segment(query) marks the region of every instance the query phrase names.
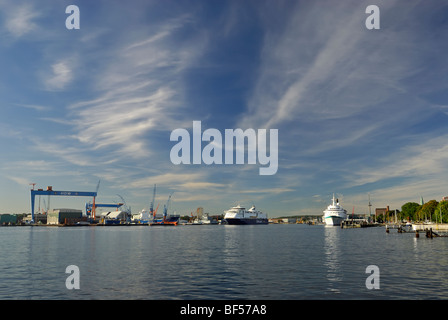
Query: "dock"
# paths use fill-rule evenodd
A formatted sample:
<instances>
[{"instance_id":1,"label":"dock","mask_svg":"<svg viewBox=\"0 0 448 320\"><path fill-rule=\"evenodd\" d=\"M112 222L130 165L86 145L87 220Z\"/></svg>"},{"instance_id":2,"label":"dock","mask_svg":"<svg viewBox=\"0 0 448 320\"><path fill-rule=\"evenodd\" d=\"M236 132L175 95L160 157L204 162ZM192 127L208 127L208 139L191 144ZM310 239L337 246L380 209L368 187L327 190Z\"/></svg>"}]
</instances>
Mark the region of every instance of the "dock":
<instances>
[{"instance_id":1,"label":"dock","mask_svg":"<svg viewBox=\"0 0 448 320\"><path fill-rule=\"evenodd\" d=\"M444 232L448 232L448 224L436 223L423 223L419 224L412 224L412 229L415 231L423 231L427 229L431 229L435 231Z\"/></svg>"},{"instance_id":2,"label":"dock","mask_svg":"<svg viewBox=\"0 0 448 320\"><path fill-rule=\"evenodd\" d=\"M362 228L379 226L379 224L373 223L371 223L363 219L348 219L341 222L341 228L345 229L348 228Z\"/></svg>"},{"instance_id":3,"label":"dock","mask_svg":"<svg viewBox=\"0 0 448 320\"><path fill-rule=\"evenodd\" d=\"M386 224L386 233L390 233L390 229L396 229L398 233L415 233L415 237L418 238L420 233L424 233L427 238L442 237L448 237L448 224L436 223L420 223L412 224L406 223L408 224Z\"/></svg>"},{"instance_id":4,"label":"dock","mask_svg":"<svg viewBox=\"0 0 448 320\"><path fill-rule=\"evenodd\" d=\"M386 230L386 233L389 233L389 230L392 229L397 229L398 234L399 233L414 232L414 230L412 230L412 225L407 223L408 224L400 223L394 223L390 224L386 224L385 226Z\"/></svg>"},{"instance_id":5,"label":"dock","mask_svg":"<svg viewBox=\"0 0 448 320\"><path fill-rule=\"evenodd\" d=\"M413 224L412 226L412 230L416 233L416 237L418 237L419 232L425 232L427 238L442 237L448 237L448 224L438 223L424 223L420 224Z\"/></svg>"}]
</instances>

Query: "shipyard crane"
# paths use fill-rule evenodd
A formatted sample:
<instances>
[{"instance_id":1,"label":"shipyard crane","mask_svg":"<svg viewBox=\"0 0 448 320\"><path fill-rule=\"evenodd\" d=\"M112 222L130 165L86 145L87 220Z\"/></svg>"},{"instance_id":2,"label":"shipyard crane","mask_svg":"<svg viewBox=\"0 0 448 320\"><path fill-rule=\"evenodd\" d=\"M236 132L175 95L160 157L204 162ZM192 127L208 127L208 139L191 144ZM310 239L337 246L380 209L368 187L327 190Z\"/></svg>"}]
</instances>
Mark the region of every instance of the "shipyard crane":
<instances>
[{"instance_id":1,"label":"shipyard crane","mask_svg":"<svg viewBox=\"0 0 448 320\"><path fill-rule=\"evenodd\" d=\"M155 199L156 191L156 184L154 184L153 195L152 202L151 200L150 207L149 211L150 213L153 217L154 220L158 209L159 204L158 206L157 204L157 207L155 211L154 210Z\"/></svg>"},{"instance_id":2,"label":"shipyard crane","mask_svg":"<svg viewBox=\"0 0 448 320\"><path fill-rule=\"evenodd\" d=\"M61 196L92 197L95 199L96 195L97 197L97 192L72 191L57 191L53 190L52 186L48 186L46 190L40 189L34 190L34 187L31 191L30 189L31 197L31 221L33 224L35 220L34 217L35 198L36 196L47 195L48 197L48 209L49 207L49 202L50 196Z\"/></svg>"},{"instance_id":3,"label":"shipyard crane","mask_svg":"<svg viewBox=\"0 0 448 320\"><path fill-rule=\"evenodd\" d=\"M178 217L176 220L175 217L170 217L170 219L167 218L168 210L170 204L171 198L174 192L171 192L165 205L164 204L164 209L163 216L162 220L156 221L154 218L154 220L151 224L150 222L150 226L174 226L178 225Z\"/></svg>"},{"instance_id":4,"label":"shipyard crane","mask_svg":"<svg viewBox=\"0 0 448 320\"><path fill-rule=\"evenodd\" d=\"M96 195L93 197L93 198L92 213L92 217L94 221L96 217L95 218L96 210L96 204L95 206ZM100 183L100 179L97 184L96 190L95 193L96 194L97 194L99 189Z\"/></svg>"},{"instance_id":5,"label":"shipyard crane","mask_svg":"<svg viewBox=\"0 0 448 320\"><path fill-rule=\"evenodd\" d=\"M171 199L172 196L174 192L171 192L169 196L165 206L164 205L163 221L167 220L166 219L168 209Z\"/></svg>"},{"instance_id":6,"label":"shipyard crane","mask_svg":"<svg viewBox=\"0 0 448 320\"><path fill-rule=\"evenodd\" d=\"M152 202L151 200L150 207L150 213L153 213L154 208L154 204L156 191L156 184L154 184L153 195Z\"/></svg>"},{"instance_id":7,"label":"shipyard crane","mask_svg":"<svg viewBox=\"0 0 448 320\"><path fill-rule=\"evenodd\" d=\"M117 195L121 200L123 204L124 210L122 210L129 213L131 212L131 208L127 206L126 202L122 196L118 194Z\"/></svg>"},{"instance_id":8,"label":"shipyard crane","mask_svg":"<svg viewBox=\"0 0 448 320\"><path fill-rule=\"evenodd\" d=\"M157 212L158 211L159 203L157 206L155 210L154 209L155 202L156 188L156 184L154 184L153 195L151 203L150 201L150 206L149 213L152 217L153 221L155 221Z\"/></svg>"},{"instance_id":9,"label":"shipyard crane","mask_svg":"<svg viewBox=\"0 0 448 320\"><path fill-rule=\"evenodd\" d=\"M131 207L127 206L127 205L124 199L121 195L117 194L118 197L122 200L123 206L123 212L125 212L128 218L131 218Z\"/></svg>"},{"instance_id":10,"label":"shipyard crane","mask_svg":"<svg viewBox=\"0 0 448 320\"><path fill-rule=\"evenodd\" d=\"M117 202L119 203L107 204L96 203L95 206L97 208L101 207L112 208L116 208L116 210L124 204L122 203L121 203ZM85 203L85 208L87 217L88 216L90 216L92 212L93 204L89 202L87 203Z\"/></svg>"}]
</instances>

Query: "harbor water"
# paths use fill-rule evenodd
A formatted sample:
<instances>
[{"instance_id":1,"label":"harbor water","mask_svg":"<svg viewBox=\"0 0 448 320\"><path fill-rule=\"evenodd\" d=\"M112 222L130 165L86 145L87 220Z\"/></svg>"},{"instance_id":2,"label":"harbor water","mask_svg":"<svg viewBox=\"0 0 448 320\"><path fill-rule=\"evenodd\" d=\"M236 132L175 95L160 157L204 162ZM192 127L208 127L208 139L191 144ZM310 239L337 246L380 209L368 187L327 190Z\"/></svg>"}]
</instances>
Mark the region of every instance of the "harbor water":
<instances>
[{"instance_id":1,"label":"harbor water","mask_svg":"<svg viewBox=\"0 0 448 320\"><path fill-rule=\"evenodd\" d=\"M262 225L244 226L216 225L161 227L136 226L92 227L0 227L1 254L0 259L0 299L124 299L241 300L370 299L447 299L448 238L416 238L414 234L386 233L383 227L348 229L333 227L292 224L288 225ZM68 289L66 268L72 265L79 267L79 289ZM378 289L368 289L365 283L371 272L365 273L368 266L378 266Z\"/></svg>"}]
</instances>

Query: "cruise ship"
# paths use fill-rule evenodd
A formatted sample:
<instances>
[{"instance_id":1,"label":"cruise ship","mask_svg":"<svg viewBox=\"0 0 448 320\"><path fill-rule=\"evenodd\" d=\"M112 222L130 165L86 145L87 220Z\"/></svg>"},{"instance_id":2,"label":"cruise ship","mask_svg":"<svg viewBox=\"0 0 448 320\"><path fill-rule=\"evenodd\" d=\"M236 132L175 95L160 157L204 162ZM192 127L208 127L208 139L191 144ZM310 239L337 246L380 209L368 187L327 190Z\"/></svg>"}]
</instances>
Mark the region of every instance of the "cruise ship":
<instances>
[{"instance_id":1,"label":"cruise ship","mask_svg":"<svg viewBox=\"0 0 448 320\"><path fill-rule=\"evenodd\" d=\"M326 210L323 211L324 215L323 216L323 221L324 221L326 225L333 226L338 226L342 223L341 222L347 218L347 211L340 206L339 201L337 198L336 200L333 193L333 195L332 204L328 206Z\"/></svg>"},{"instance_id":2,"label":"cruise ship","mask_svg":"<svg viewBox=\"0 0 448 320\"><path fill-rule=\"evenodd\" d=\"M268 219L266 214L260 211L256 210L255 206L253 206L248 210L238 205L226 211L225 210L225 215L223 219L224 224L236 225L259 224L268 224Z\"/></svg>"}]
</instances>

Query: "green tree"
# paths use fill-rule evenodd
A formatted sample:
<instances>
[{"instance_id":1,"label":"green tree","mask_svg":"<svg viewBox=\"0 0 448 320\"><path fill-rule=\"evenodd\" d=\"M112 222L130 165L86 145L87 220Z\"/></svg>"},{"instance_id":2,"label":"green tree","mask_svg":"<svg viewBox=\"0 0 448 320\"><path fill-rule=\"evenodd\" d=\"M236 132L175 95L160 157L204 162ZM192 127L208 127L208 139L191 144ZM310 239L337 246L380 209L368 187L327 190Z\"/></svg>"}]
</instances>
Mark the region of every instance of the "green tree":
<instances>
[{"instance_id":1,"label":"green tree","mask_svg":"<svg viewBox=\"0 0 448 320\"><path fill-rule=\"evenodd\" d=\"M429 201L421 206L421 207L417 212L417 218L420 220L424 220L431 219L438 205L438 202L435 200L431 200Z\"/></svg>"},{"instance_id":2,"label":"green tree","mask_svg":"<svg viewBox=\"0 0 448 320\"><path fill-rule=\"evenodd\" d=\"M442 223L448 223L448 201L440 201L434 211L432 218L432 221L438 222L442 221ZM441 218L442 215L442 220Z\"/></svg>"},{"instance_id":3,"label":"green tree","mask_svg":"<svg viewBox=\"0 0 448 320\"><path fill-rule=\"evenodd\" d=\"M412 202L408 202L401 207L401 215L402 219L411 220L417 220L416 214L420 208L420 206L418 203Z\"/></svg>"},{"instance_id":4,"label":"green tree","mask_svg":"<svg viewBox=\"0 0 448 320\"><path fill-rule=\"evenodd\" d=\"M390 222L395 222L395 220L396 218L398 222L399 221L402 219L402 215L400 211L401 210L388 210L390 211L386 211L385 220L389 221Z\"/></svg>"}]
</instances>

